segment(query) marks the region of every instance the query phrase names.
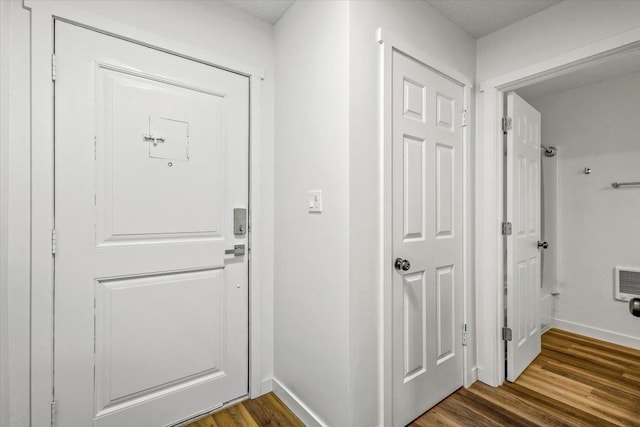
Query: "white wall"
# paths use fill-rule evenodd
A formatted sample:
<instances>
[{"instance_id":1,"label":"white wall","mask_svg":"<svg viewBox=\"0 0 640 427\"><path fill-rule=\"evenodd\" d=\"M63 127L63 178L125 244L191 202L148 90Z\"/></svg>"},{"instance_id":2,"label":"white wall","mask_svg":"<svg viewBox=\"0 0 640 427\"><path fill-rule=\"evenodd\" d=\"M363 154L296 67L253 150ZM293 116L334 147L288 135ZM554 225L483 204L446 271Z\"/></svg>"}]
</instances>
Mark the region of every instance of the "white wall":
<instances>
[{"instance_id":1,"label":"white wall","mask_svg":"<svg viewBox=\"0 0 640 427\"><path fill-rule=\"evenodd\" d=\"M350 5L350 136L351 143L350 170L350 298L350 364L352 368L350 374L350 425L359 426L381 425L383 421L382 379L381 374L382 358L381 263L392 261L382 259L381 212L381 171L380 140L381 136L379 64L380 47L376 39L376 30L381 27L463 74L472 82L475 74L475 40L424 1L353 1ZM470 296L469 327L473 328L473 292ZM470 365L475 367L475 343L470 343Z\"/></svg>"},{"instance_id":2,"label":"white wall","mask_svg":"<svg viewBox=\"0 0 640 427\"><path fill-rule=\"evenodd\" d=\"M275 348L274 381L285 387L325 423L334 426L347 425L349 301L349 132L348 121L349 91L348 80L349 60L348 3L340 1L300 1L295 3L277 23L275 29L277 73L276 120L275 228L277 237L275 248L274 339ZM322 190L323 213L307 213L308 190Z\"/></svg>"},{"instance_id":3,"label":"white wall","mask_svg":"<svg viewBox=\"0 0 640 427\"><path fill-rule=\"evenodd\" d=\"M560 3L477 40L477 81L481 83L486 80L567 52L638 27L640 22L640 2L621 0L565 0Z\"/></svg>"},{"instance_id":4,"label":"white wall","mask_svg":"<svg viewBox=\"0 0 640 427\"><path fill-rule=\"evenodd\" d=\"M7 426L9 422L9 382L7 377L9 372L8 365L8 315L7 304L8 290L6 284L8 280L7 270L8 264L7 252L8 248L8 205L6 197L0 197L0 426ZM10 86L9 76L10 40L10 2L0 2L0 111L8 111L10 107L8 94ZM0 196L8 193L8 147L0 144ZM7 140L9 136L9 117L5 114L0 114L0 141Z\"/></svg>"},{"instance_id":5,"label":"white wall","mask_svg":"<svg viewBox=\"0 0 640 427\"><path fill-rule=\"evenodd\" d=\"M10 76L9 109L5 109L5 91L0 96L2 106L0 124L10 123L10 128L1 130L0 161L3 167L0 176L0 232L2 236L0 247L0 313L8 315L8 365L5 366L0 352L0 368L7 366L8 370L0 371L0 379L9 378L9 410L0 413L0 424L20 427L29 425L29 326L30 276L29 272L30 232L30 141L29 40L30 12L22 7L22 1L12 0L10 6ZM103 17L200 48L213 54L264 69L265 77L262 88L261 142L262 197L261 202L264 259L260 267L262 274L261 343L264 351L261 357L263 375L269 388L272 369L272 296L273 197L274 53L273 27L223 2L213 1L185 1L180 2L108 1L66 2L73 6ZM6 69L6 51L3 37L0 73ZM2 329L0 329L0 344L5 344ZM3 393L0 404L5 405L7 395ZM0 391L5 391L6 383L2 382ZM3 12L0 23L6 25ZM2 12L8 6L3 1Z\"/></svg>"},{"instance_id":6,"label":"white wall","mask_svg":"<svg viewBox=\"0 0 640 427\"><path fill-rule=\"evenodd\" d=\"M9 90L4 95L10 109L1 109L3 123L9 123L9 129L3 129L1 144L2 153L6 156L2 164L2 175L6 180L0 191L0 199L5 207L6 231L3 230L2 242L6 244L6 250L0 254L3 258L0 263L6 266L6 272L0 276L0 290L7 295L6 306L0 307L0 312L6 312L7 344L6 365L1 365L9 370L2 376L8 380L8 410L0 420L11 426L23 427L29 425L29 366L30 326L29 321L30 287L30 237L29 233L30 223L29 174L30 170L29 125L30 104L28 35L29 15L21 8L21 2L11 1L9 8L10 46L8 70ZM2 61L7 59L3 54Z\"/></svg>"},{"instance_id":7,"label":"white wall","mask_svg":"<svg viewBox=\"0 0 640 427\"><path fill-rule=\"evenodd\" d=\"M380 1L318 2L302 1L295 3L276 25L277 77L276 118L276 236L275 323L275 358L274 379L283 385L324 422L330 425L374 426L383 424L382 378L381 247L381 194L379 45L376 38L377 28L382 27L473 79L475 72L475 41L424 1ZM306 213L307 190L322 188L325 210L320 216Z\"/></svg>"},{"instance_id":8,"label":"white wall","mask_svg":"<svg viewBox=\"0 0 640 427\"><path fill-rule=\"evenodd\" d=\"M640 188L612 189L611 182L640 180L640 146L637 135L637 119L640 100L640 73L531 100L531 104L542 113L542 144L558 145L558 265L559 295L556 301L554 324L566 329L640 348L640 319L630 316L627 303L614 300L614 265L640 267L640 229L637 224L640 213ZM591 167L591 175L583 174L584 167Z\"/></svg>"}]
</instances>

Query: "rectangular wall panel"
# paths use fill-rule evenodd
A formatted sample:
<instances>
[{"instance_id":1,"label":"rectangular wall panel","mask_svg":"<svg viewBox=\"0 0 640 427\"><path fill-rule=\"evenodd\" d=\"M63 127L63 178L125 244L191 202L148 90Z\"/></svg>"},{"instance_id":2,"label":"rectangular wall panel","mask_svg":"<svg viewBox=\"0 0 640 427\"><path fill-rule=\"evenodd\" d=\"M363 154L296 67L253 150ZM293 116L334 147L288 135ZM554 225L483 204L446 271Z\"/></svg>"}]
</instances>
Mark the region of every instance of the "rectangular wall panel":
<instances>
[{"instance_id":1,"label":"rectangular wall panel","mask_svg":"<svg viewBox=\"0 0 640 427\"><path fill-rule=\"evenodd\" d=\"M527 316L526 312L528 307L527 292L529 277L529 273L527 267L527 260L518 262L514 276L514 291L517 295L514 295L514 300L518 306L517 333L516 340L520 343L525 341L527 336L526 331Z\"/></svg>"},{"instance_id":2,"label":"rectangular wall panel","mask_svg":"<svg viewBox=\"0 0 640 427\"><path fill-rule=\"evenodd\" d=\"M449 237L453 236L454 194L454 148L441 144L436 144L436 208L436 235L439 237Z\"/></svg>"},{"instance_id":3,"label":"rectangular wall panel","mask_svg":"<svg viewBox=\"0 0 640 427\"><path fill-rule=\"evenodd\" d=\"M529 198L528 203L529 207L528 211L530 212L529 217L528 231L530 235L538 235L539 213L540 207L536 208L539 197L539 188L540 182L538 178L538 163L533 161L528 161L528 186L529 190L528 194Z\"/></svg>"},{"instance_id":4,"label":"rectangular wall panel","mask_svg":"<svg viewBox=\"0 0 640 427\"><path fill-rule=\"evenodd\" d=\"M525 157L520 156L516 159L515 166L516 170L514 172L516 182L515 186L518 190L515 196L514 205L516 218L515 225L517 229L515 231L518 236L523 236L526 234L527 220L527 160Z\"/></svg>"},{"instance_id":5,"label":"rectangular wall panel","mask_svg":"<svg viewBox=\"0 0 640 427\"><path fill-rule=\"evenodd\" d=\"M426 299L426 279L425 272L419 272L405 276L403 284L404 292L404 382L406 383L417 377L426 371L427 362L426 357L427 336L426 335L426 318L427 314Z\"/></svg>"},{"instance_id":6,"label":"rectangular wall panel","mask_svg":"<svg viewBox=\"0 0 640 427\"><path fill-rule=\"evenodd\" d=\"M97 69L97 118L96 157L98 169L96 192L97 234L98 244L128 244L132 241L153 243L156 239L215 238L220 236L224 218L223 207L225 177L226 133L223 127L223 96L175 82L171 82L125 69L116 69L101 64ZM192 209L194 194L198 200L198 209Z\"/></svg>"},{"instance_id":7,"label":"rectangular wall panel","mask_svg":"<svg viewBox=\"0 0 640 427\"><path fill-rule=\"evenodd\" d=\"M454 121L455 101L449 98L444 95L438 93L436 96L436 126L447 130L453 132L454 130Z\"/></svg>"},{"instance_id":8,"label":"rectangular wall panel","mask_svg":"<svg viewBox=\"0 0 640 427\"><path fill-rule=\"evenodd\" d=\"M224 371L224 332L225 306L224 269L105 280L96 282L96 387L98 412L116 404L135 404L142 395L198 377L209 380L212 375L222 375Z\"/></svg>"},{"instance_id":9,"label":"rectangular wall panel","mask_svg":"<svg viewBox=\"0 0 640 427\"><path fill-rule=\"evenodd\" d=\"M403 205L404 213L404 237L405 241L412 240L424 239L425 217L425 186L424 184L426 164L426 141L404 135L404 186L403 197L404 201Z\"/></svg>"},{"instance_id":10,"label":"rectangular wall panel","mask_svg":"<svg viewBox=\"0 0 640 427\"><path fill-rule=\"evenodd\" d=\"M447 266L436 268L436 320L437 342L437 349L436 364L442 363L455 355L455 307L454 276L454 267L451 265Z\"/></svg>"},{"instance_id":11,"label":"rectangular wall panel","mask_svg":"<svg viewBox=\"0 0 640 427\"><path fill-rule=\"evenodd\" d=\"M405 117L422 122L425 122L426 110L426 88L421 84L405 78L403 83L404 89L404 97L403 104L404 110L403 112Z\"/></svg>"},{"instance_id":12,"label":"rectangular wall panel","mask_svg":"<svg viewBox=\"0 0 640 427\"><path fill-rule=\"evenodd\" d=\"M536 333L539 327L538 320L538 308L540 297L539 291L540 287L540 269L538 257L533 257L530 261L529 265L530 279L528 284L529 286L528 298L530 303L528 304L529 308L528 315L527 331L530 336Z\"/></svg>"}]
</instances>

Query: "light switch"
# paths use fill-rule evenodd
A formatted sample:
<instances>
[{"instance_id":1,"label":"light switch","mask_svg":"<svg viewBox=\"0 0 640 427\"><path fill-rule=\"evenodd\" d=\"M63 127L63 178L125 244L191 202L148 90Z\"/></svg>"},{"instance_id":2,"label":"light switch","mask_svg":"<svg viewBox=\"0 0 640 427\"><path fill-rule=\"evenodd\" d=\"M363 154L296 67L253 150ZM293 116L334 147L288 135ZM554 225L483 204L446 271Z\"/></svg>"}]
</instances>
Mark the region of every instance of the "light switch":
<instances>
[{"instance_id":1,"label":"light switch","mask_svg":"<svg viewBox=\"0 0 640 427\"><path fill-rule=\"evenodd\" d=\"M322 194L321 190L309 190L308 211L311 213L322 213Z\"/></svg>"}]
</instances>

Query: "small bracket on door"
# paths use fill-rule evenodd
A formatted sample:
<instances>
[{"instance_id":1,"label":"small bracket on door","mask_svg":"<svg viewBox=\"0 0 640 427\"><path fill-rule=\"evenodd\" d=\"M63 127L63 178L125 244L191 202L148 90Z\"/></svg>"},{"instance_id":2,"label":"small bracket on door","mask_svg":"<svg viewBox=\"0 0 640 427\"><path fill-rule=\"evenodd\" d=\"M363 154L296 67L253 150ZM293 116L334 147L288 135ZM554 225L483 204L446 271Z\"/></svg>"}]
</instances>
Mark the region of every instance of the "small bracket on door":
<instances>
[{"instance_id":1,"label":"small bracket on door","mask_svg":"<svg viewBox=\"0 0 640 427\"><path fill-rule=\"evenodd\" d=\"M505 327L503 327L502 330L502 340L505 341L512 341L512 332L511 328Z\"/></svg>"}]
</instances>

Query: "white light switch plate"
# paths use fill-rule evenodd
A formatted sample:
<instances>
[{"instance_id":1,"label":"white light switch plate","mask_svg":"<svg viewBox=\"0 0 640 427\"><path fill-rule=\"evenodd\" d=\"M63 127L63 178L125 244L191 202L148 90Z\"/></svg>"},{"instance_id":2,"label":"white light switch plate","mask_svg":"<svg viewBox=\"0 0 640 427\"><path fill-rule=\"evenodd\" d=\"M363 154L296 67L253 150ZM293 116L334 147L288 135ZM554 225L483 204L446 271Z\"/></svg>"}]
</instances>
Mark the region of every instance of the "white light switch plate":
<instances>
[{"instance_id":1,"label":"white light switch plate","mask_svg":"<svg viewBox=\"0 0 640 427\"><path fill-rule=\"evenodd\" d=\"M309 191L308 208L309 213L322 213L322 190L311 190Z\"/></svg>"}]
</instances>

